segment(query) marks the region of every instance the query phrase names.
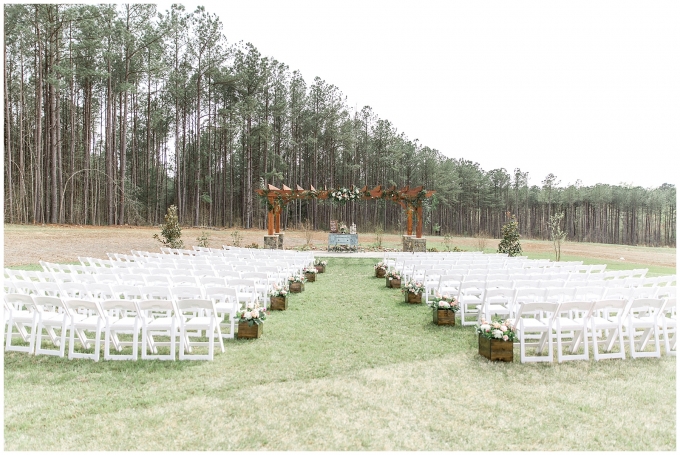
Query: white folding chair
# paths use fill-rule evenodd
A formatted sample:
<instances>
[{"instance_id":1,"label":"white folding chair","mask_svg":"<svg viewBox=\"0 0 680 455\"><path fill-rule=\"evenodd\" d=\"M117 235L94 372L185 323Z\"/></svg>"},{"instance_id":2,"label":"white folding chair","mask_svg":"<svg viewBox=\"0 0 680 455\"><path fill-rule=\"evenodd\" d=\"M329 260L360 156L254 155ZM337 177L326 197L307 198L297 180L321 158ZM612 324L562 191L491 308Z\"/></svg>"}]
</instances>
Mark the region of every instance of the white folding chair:
<instances>
[{"instance_id":1,"label":"white folding chair","mask_svg":"<svg viewBox=\"0 0 680 455\"><path fill-rule=\"evenodd\" d=\"M593 355L595 360L620 358L625 360L625 353L622 324L628 302L627 300L618 299L597 300L593 305L590 320L590 334L593 346ZM619 352L612 352L614 345L618 340ZM604 353L600 353L599 346L604 346Z\"/></svg>"},{"instance_id":2,"label":"white folding chair","mask_svg":"<svg viewBox=\"0 0 680 455\"><path fill-rule=\"evenodd\" d=\"M56 355L64 357L66 342L66 336L70 320L68 311L65 308L61 299L57 297L47 296L34 296L33 298L35 311L37 312L37 318L36 329L32 337L34 338L33 343L35 347L35 354ZM42 347L42 342L44 338L49 338L53 344L60 349L46 349ZM60 335L56 334L55 329L60 330ZM47 333L46 337L42 332L43 328Z\"/></svg>"},{"instance_id":3,"label":"white folding chair","mask_svg":"<svg viewBox=\"0 0 680 455\"><path fill-rule=\"evenodd\" d=\"M660 299L643 298L641 299L635 299L630 301L626 310L626 317L622 320L625 333L629 341L629 351L631 358L646 357L660 357L659 326L658 315L664 305L664 301ZM654 343L654 351L645 351L646 343L653 337Z\"/></svg>"},{"instance_id":4,"label":"white folding chair","mask_svg":"<svg viewBox=\"0 0 680 455\"><path fill-rule=\"evenodd\" d=\"M457 299L460 305L461 324L464 326L474 325L478 323L479 308L482 303L482 297L485 287L485 281L463 281L460 286ZM469 316L474 316L473 320L468 319Z\"/></svg>"},{"instance_id":5,"label":"white folding chair","mask_svg":"<svg viewBox=\"0 0 680 455\"><path fill-rule=\"evenodd\" d=\"M513 313L513 305L515 294L515 290L511 288L495 288L489 289L485 289L480 307L478 319L478 323L481 323L482 318L488 321L492 321L492 316L498 316L504 319L510 318Z\"/></svg>"},{"instance_id":6,"label":"white folding chair","mask_svg":"<svg viewBox=\"0 0 680 455\"><path fill-rule=\"evenodd\" d=\"M661 327L663 334L666 354L676 356L677 315L677 299L674 297L666 299L666 302L663 308L659 314L659 319L661 319Z\"/></svg>"},{"instance_id":7,"label":"white folding chair","mask_svg":"<svg viewBox=\"0 0 680 455\"><path fill-rule=\"evenodd\" d=\"M221 348L221 352L224 352L224 346L220 329L220 325L217 316L217 312L213 301L208 299L187 299L175 301L178 310L180 337L179 360L213 360L215 342L215 335L217 332L217 342ZM191 351L193 346L208 346L208 354L186 354ZM191 336L195 333L200 333L205 329L208 341L191 341Z\"/></svg>"},{"instance_id":8,"label":"white folding chair","mask_svg":"<svg viewBox=\"0 0 680 455\"><path fill-rule=\"evenodd\" d=\"M179 323L175 303L171 300L166 300L155 299L151 300L144 300L137 302L139 314L142 316L142 336L141 355L142 359L175 360L175 356ZM158 347L163 347L168 346L171 352L168 354L158 354ZM167 337L169 341L155 339L159 336ZM153 354L148 353L149 348Z\"/></svg>"},{"instance_id":9,"label":"white folding chair","mask_svg":"<svg viewBox=\"0 0 680 455\"><path fill-rule=\"evenodd\" d=\"M142 322L141 316L134 300L126 300L113 299L109 300L105 300L100 303L105 320L105 333L104 356L104 360L137 360L139 347L139 334ZM111 354L111 346L112 342L115 350L120 353L125 346L131 346L131 354ZM132 341L124 341L119 338L119 334L132 335Z\"/></svg>"},{"instance_id":10,"label":"white folding chair","mask_svg":"<svg viewBox=\"0 0 680 455\"><path fill-rule=\"evenodd\" d=\"M552 322L558 308L559 304L550 302L533 302L521 304L517 312L515 323L520 344L520 357L521 363L532 362L553 362L552 327ZM527 354L527 347L535 347L535 355L532 356ZM548 347L547 356L542 354L546 343ZM529 342L530 339L537 339L535 342Z\"/></svg>"},{"instance_id":11,"label":"white folding chair","mask_svg":"<svg viewBox=\"0 0 680 455\"><path fill-rule=\"evenodd\" d=\"M205 289L205 298L210 299L215 303L216 310L222 321L227 317L229 322L221 322L220 327L225 329L222 333L222 339L234 338L235 334L235 328L236 312L240 309L240 305L236 288L224 286L222 287L210 287ZM225 330L229 327L228 331Z\"/></svg>"},{"instance_id":12,"label":"white folding chair","mask_svg":"<svg viewBox=\"0 0 680 455\"><path fill-rule=\"evenodd\" d=\"M105 325L105 320L99 304L93 300L73 299L65 299L63 302L65 309L69 312L70 324L69 351L68 356L69 360L75 358L87 358L98 362L100 355L101 339L101 335ZM90 353L75 352L75 336L77 335L83 349L90 350L90 343L94 344L94 352ZM94 332L94 337L88 338L87 332Z\"/></svg>"},{"instance_id":13,"label":"white folding chair","mask_svg":"<svg viewBox=\"0 0 680 455\"><path fill-rule=\"evenodd\" d=\"M33 353L34 349L34 342L35 326L37 318L34 305L33 298L29 295L14 293L4 295L3 301L7 319L5 351L13 351ZM29 344L25 346L11 343L14 337L14 327L17 327L17 333L23 342Z\"/></svg>"},{"instance_id":14,"label":"white folding chair","mask_svg":"<svg viewBox=\"0 0 680 455\"><path fill-rule=\"evenodd\" d=\"M573 301L560 303L553 322L553 328L555 333L558 364L566 360L589 360L588 331L588 323L594 302L590 301ZM568 347L568 354L564 354L562 345L566 337L571 341ZM577 353L581 345L583 345L583 352L579 354Z\"/></svg>"}]
</instances>

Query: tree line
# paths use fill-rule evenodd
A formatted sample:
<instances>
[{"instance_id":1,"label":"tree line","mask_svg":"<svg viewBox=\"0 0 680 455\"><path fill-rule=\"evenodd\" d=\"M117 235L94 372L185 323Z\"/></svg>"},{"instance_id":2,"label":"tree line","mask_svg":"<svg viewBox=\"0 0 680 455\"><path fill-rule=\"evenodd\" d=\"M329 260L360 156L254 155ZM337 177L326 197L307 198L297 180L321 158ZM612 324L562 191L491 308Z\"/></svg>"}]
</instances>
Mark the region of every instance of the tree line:
<instances>
[{"instance_id":1,"label":"tree line","mask_svg":"<svg viewBox=\"0 0 680 455\"><path fill-rule=\"evenodd\" d=\"M523 237L548 238L550 214L563 212L567 240L675 246L676 200L674 184L645 188L626 185L562 186L553 173L531 185L527 171L499 169L485 171L475 161L450 157L407 136L367 106L358 111L350 109L340 88L317 77L308 83L300 73L273 58L262 56L252 43L228 43L219 18L201 7L191 13L178 4L163 12L148 4L97 5L5 4L4 9L5 30L4 75L5 142L4 219L11 223L128 224L160 224L168 206L177 205L180 224L264 229L267 207L253 192L265 184L324 188L422 185L437 192L426 207L426 232L459 235L485 234L499 238L502 227L514 214ZM383 201L363 201L337 205L314 200L290 203L282 217L283 227L294 228L305 222L315 229L327 229L332 218L356 223L360 230L405 230L405 216L400 206Z\"/></svg>"}]
</instances>

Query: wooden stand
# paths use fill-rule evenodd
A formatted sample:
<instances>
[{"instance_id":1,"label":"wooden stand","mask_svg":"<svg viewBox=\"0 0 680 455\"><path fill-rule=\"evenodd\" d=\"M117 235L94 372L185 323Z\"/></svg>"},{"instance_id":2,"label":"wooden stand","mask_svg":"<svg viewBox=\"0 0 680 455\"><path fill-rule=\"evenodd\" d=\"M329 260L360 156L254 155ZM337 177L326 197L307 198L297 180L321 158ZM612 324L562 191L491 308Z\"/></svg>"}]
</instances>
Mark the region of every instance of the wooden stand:
<instances>
[{"instance_id":1,"label":"wooden stand","mask_svg":"<svg viewBox=\"0 0 680 455\"><path fill-rule=\"evenodd\" d=\"M386 270L384 269L375 269L375 277L380 278L386 277L385 276L386 274Z\"/></svg>"},{"instance_id":2,"label":"wooden stand","mask_svg":"<svg viewBox=\"0 0 680 455\"><path fill-rule=\"evenodd\" d=\"M270 299L270 305L269 309L272 310L282 311L287 309L288 305L288 300L287 296L285 297L280 296L276 297L277 296L271 296Z\"/></svg>"},{"instance_id":3,"label":"wooden stand","mask_svg":"<svg viewBox=\"0 0 680 455\"><path fill-rule=\"evenodd\" d=\"M289 289L291 293L299 293L303 291L304 289L304 284L299 282L289 282Z\"/></svg>"},{"instance_id":4,"label":"wooden stand","mask_svg":"<svg viewBox=\"0 0 680 455\"><path fill-rule=\"evenodd\" d=\"M417 293L407 292L405 297L405 301L408 303L413 304L418 304L422 303L422 293Z\"/></svg>"},{"instance_id":5,"label":"wooden stand","mask_svg":"<svg viewBox=\"0 0 680 455\"><path fill-rule=\"evenodd\" d=\"M246 322L239 322L237 336L237 338L258 338L261 336L263 329L263 324L254 324L251 326Z\"/></svg>"},{"instance_id":6,"label":"wooden stand","mask_svg":"<svg viewBox=\"0 0 680 455\"><path fill-rule=\"evenodd\" d=\"M437 325L450 325L455 326L455 312L451 310L447 309L442 309L435 308L433 311L433 322Z\"/></svg>"},{"instance_id":7,"label":"wooden stand","mask_svg":"<svg viewBox=\"0 0 680 455\"><path fill-rule=\"evenodd\" d=\"M314 273L305 273L305 278L306 278L308 282L315 282L316 278L316 274Z\"/></svg>"},{"instance_id":8,"label":"wooden stand","mask_svg":"<svg viewBox=\"0 0 680 455\"><path fill-rule=\"evenodd\" d=\"M506 341L495 339L489 339L478 334L479 342L479 354L493 361L513 362L513 341Z\"/></svg>"}]
</instances>

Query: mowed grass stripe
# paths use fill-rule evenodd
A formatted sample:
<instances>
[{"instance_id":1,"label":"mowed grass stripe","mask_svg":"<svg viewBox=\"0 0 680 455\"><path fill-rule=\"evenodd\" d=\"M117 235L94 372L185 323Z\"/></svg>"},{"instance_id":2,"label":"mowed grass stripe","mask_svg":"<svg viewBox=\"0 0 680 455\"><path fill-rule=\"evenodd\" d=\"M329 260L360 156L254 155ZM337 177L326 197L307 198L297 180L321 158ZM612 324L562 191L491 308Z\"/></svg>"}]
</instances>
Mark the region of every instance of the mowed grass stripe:
<instances>
[{"instance_id":1,"label":"mowed grass stripe","mask_svg":"<svg viewBox=\"0 0 680 455\"><path fill-rule=\"evenodd\" d=\"M675 358L547 364L493 363L477 355L477 341L472 327L437 327L431 323L431 313L422 305L406 305L399 290L386 289L384 279L372 278L374 259L330 258L327 270L301 294L291 295L288 311L270 313L261 339L227 341L225 354L217 354L214 362L95 362L5 353L5 450L17 450L331 450L670 450L675 448Z\"/></svg>"}]
</instances>

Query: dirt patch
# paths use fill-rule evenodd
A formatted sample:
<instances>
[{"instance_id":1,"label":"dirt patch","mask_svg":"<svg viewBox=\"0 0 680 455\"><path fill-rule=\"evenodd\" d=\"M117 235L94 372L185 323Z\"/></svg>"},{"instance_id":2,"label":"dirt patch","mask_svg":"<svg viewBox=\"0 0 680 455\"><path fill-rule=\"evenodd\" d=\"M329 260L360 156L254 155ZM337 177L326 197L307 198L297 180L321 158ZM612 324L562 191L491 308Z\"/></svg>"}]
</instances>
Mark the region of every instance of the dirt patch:
<instances>
[{"instance_id":1,"label":"dirt patch","mask_svg":"<svg viewBox=\"0 0 680 455\"><path fill-rule=\"evenodd\" d=\"M77 262L80 255L107 259L106 253L128 253L132 250L159 251L161 244L152 237L161 230L156 227L143 227L121 226L105 227L54 225L35 226L31 225L4 225L4 266L13 266L36 264L41 260L62 263ZM606 261L620 261L622 257L625 262L672 267L676 267L676 248L658 248L567 242L562 247L562 255L594 258ZM186 249L199 244L197 239L204 231L209 233L209 247L220 248L224 245L233 245L237 231L242 246L256 243L261 249L266 231L257 229L248 230L183 228L182 237ZM308 244L304 231L285 231L284 244L287 249L298 248ZM522 249L528 253L552 253L552 243L547 241L522 240ZM310 245L314 250L326 250L328 232L316 231L311 233ZM479 242L476 238L455 237L452 244L466 250L476 250ZM384 234L383 246L395 250L401 250L401 236L394 234ZM368 248L376 243L375 233L359 234L359 244ZM443 237L428 237L428 246L444 251ZM485 248L494 248L499 244L499 239L487 239Z\"/></svg>"}]
</instances>

